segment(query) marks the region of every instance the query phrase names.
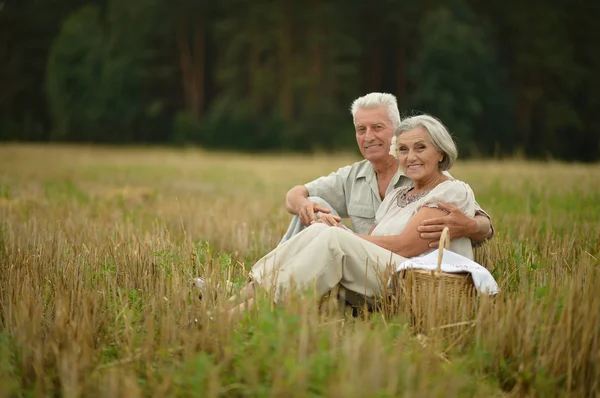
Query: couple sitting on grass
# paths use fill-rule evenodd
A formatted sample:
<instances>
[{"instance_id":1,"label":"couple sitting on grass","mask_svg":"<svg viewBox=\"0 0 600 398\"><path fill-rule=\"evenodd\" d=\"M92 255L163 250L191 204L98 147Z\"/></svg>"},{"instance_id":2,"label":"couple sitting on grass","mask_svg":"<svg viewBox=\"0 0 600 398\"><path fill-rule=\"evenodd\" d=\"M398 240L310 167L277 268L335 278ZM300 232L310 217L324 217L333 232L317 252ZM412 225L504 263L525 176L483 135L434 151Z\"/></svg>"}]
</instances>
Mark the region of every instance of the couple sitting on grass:
<instances>
[{"instance_id":1,"label":"couple sitting on grass","mask_svg":"<svg viewBox=\"0 0 600 398\"><path fill-rule=\"evenodd\" d=\"M473 259L473 246L491 238L493 234L490 218L478 205L469 185L453 178L448 172L457 158L457 149L450 134L441 122L428 115L413 116L401 122L395 96L390 94L372 93L355 100L351 107L359 148L365 159L305 185L294 187L286 194L286 208L295 215L280 245L255 263L250 272L250 281L241 291L239 297L232 297L230 315L251 307L254 301L255 289L259 287L270 290L276 303L292 291L312 290L320 297L339 285L348 292L369 299L384 291L383 275L389 275L389 271L409 258L429 253L437 247L443 227L449 227L451 239L450 250L468 258ZM353 229L348 228L341 220L350 217ZM197 279L196 283L201 287L204 281Z\"/></svg>"}]
</instances>

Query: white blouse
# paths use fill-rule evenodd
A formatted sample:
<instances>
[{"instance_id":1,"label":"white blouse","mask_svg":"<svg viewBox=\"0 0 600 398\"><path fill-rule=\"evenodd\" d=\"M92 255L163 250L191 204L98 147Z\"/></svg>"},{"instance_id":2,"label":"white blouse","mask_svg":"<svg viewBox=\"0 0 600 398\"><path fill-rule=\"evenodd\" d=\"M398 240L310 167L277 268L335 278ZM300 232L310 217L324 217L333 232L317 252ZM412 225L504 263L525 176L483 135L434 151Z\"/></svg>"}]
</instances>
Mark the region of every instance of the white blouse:
<instances>
[{"instance_id":1,"label":"white blouse","mask_svg":"<svg viewBox=\"0 0 600 398\"><path fill-rule=\"evenodd\" d=\"M381 236L398 235L402 233L411 218L423 207L438 208L438 202L445 202L454 205L469 217L473 217L475 213L475 199L473 191L468 184L456 179L451 179L439 184L431 190L408 204L404 201L406 194L412 188L404 187L398 188L386 195L376 214L376 225L371 234L375 236ZM450 250L473 260L473 251L471 241L468 237L451 240ZM432 249L422 254L427 254L437 249Z\"/></svg>"}]
</instances>

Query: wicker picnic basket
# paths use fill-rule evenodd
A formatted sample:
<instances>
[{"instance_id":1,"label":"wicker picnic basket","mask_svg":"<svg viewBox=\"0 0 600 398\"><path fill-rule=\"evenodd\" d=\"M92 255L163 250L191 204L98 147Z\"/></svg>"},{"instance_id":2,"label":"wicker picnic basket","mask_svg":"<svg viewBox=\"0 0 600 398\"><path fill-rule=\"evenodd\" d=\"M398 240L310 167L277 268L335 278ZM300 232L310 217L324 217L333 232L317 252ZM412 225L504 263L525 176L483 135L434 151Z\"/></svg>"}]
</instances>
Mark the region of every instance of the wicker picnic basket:
<instances>
[{"instance_id":1,"label":"wicker picnic basket","mask_svg":"<svg viewBox=\"0 0 600 398\"><path fill-rule=\"evenodd\" d=\"M394 276L395 294L398 306L408 310L413 328L418 332L425 333L433 330L448 329L463 329L470 324L469 320L473 317L476 291L470 273L449 273L441 271L441 267L443 256L443 248L448 249L450 242L448 234L448 228L443 229L438 252L437 269L433 271L416 269L409 269L402 271Z\"/></svg>"}]
</instances>

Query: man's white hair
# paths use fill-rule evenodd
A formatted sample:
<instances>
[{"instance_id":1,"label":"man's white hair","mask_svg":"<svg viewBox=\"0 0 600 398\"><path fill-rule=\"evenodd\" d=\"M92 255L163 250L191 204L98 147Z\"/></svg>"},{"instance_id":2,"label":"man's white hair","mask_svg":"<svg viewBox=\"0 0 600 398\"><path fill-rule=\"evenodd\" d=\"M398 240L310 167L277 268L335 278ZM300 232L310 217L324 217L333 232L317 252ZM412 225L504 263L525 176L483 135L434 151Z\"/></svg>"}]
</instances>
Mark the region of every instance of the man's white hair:
<instances>
[{"instance_id":1,"label":"man's white hair","mask_svg":"<svg viewBox=\"0 0 600 398\"><path fill-rule=\"evenodd\" d=\"M398 128L401 121L396 98L393 94L374 92L358 98L352 103L351 108L353 119L356 117L356 112L360 109L371 109L386 106L388 110L388 116L394 129Z\"/></svg>"}]
</instances>

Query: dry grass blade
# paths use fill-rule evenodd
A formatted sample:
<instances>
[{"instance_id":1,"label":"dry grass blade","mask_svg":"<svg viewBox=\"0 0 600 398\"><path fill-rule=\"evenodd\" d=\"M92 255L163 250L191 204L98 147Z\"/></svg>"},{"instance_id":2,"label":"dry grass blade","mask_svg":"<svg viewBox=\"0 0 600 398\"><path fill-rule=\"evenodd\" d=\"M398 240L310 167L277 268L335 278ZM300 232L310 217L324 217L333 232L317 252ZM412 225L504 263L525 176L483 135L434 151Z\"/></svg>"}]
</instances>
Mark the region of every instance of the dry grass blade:
<instances>
[{"instance_id":1,"label":"dry grass blade","mask_svg":"<svg viewBox=\"0 0 600 398\"><path fill-rule=\"evenodd\" d=\"M451 173L470 183L483 207L493 215L497 237L476 253L478 261L490 269L504 293L491 300L479 300L473 317L438 323L424 342L416 339L410 326L407 303L387 298L377 303L381 312L364 311L355 319L334 301L324 304L320 313L312 299L294 298L286 308L276 308L264 297L255 312L232 324L221 313L229 291L239 289L252 263L276 244L290 219L282 204L283 193L293 184L308 181L355 160L355 156L256 156L188 150L13 146L0 147L0 191L11 195L0 198L0 385L5 396L304 396L557 396L600 396L600 307L598 303L600 256L600 170L597 165L509 162L461 162ZM210 297L199 302L190 282L196 275L212 280ZM437 338L437 332L447 333L447 338Z\"/></svg>"}]
</instances>

